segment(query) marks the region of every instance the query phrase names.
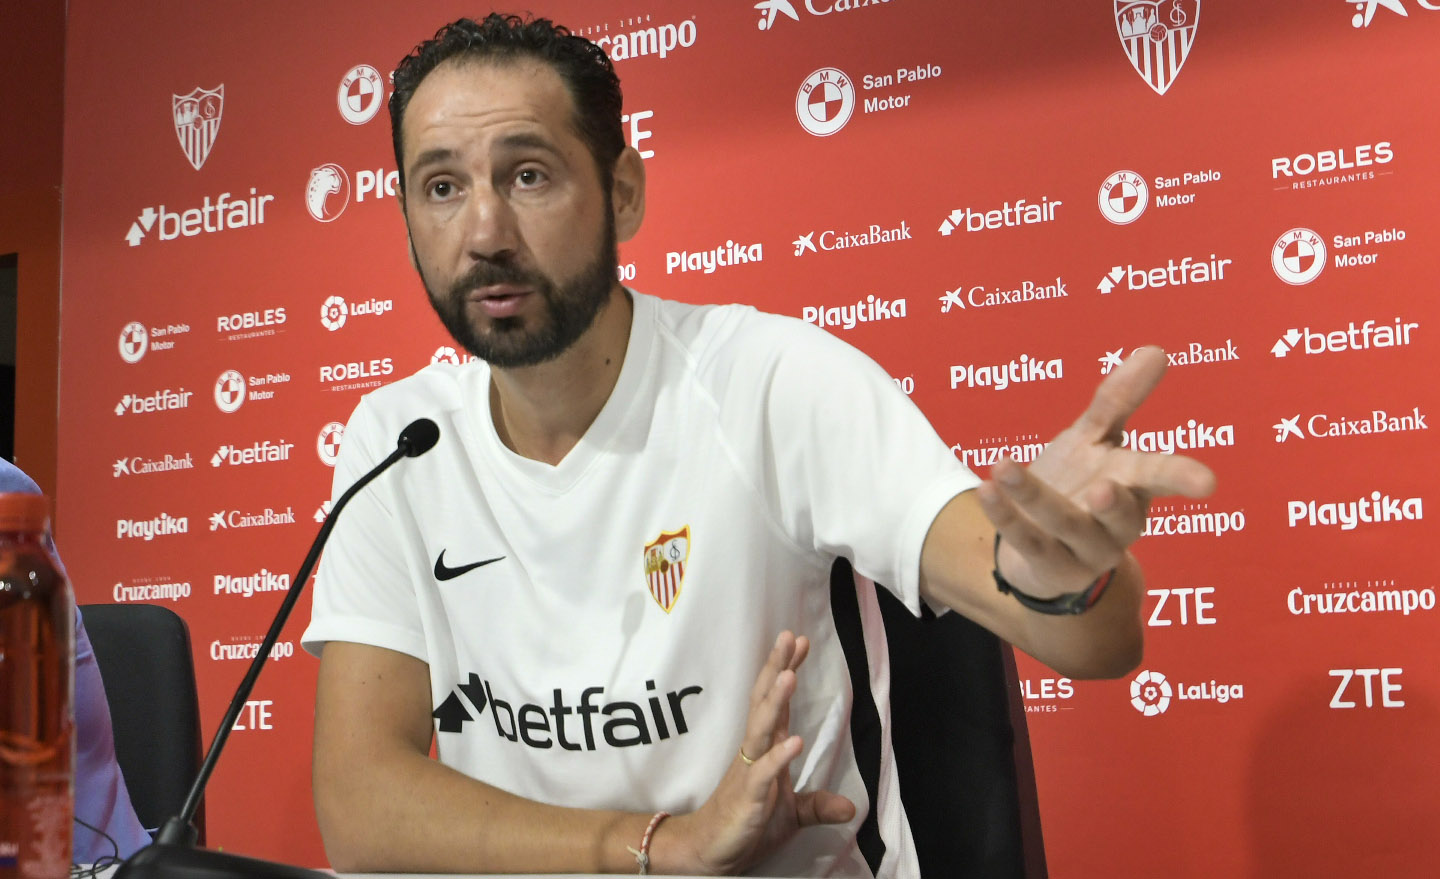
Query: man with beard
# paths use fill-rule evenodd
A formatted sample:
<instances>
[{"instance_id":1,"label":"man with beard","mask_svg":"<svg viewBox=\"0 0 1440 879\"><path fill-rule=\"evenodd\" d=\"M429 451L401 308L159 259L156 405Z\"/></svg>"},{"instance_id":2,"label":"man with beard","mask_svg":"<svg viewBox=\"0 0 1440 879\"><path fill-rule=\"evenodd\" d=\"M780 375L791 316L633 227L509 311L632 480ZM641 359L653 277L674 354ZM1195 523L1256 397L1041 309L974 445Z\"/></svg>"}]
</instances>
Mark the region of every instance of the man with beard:
<instances>
[{"instance_id":1,"label":"man with beard","mask_svg":"<svg viewBox=\"0 0 1440 879\"><path fill-rule=\"evenodd\" d=\"M480 361L431 368L366 396L348 424L334 483L340 491L391 449L398 430L419 415L440 423L439 445L358 495L327 548L304 645L320 655L313 789L331 864L345 872L646 872L910 877L917 869L892 770L883 772L875 804L866 794L849 735L850 682L829 606L829 567L842 555L918 613L922 602L963 613L1070 677L1120 676L1140 658L1139 569L1125 548L1139 536L1152 494L1206 495L1214 477L1196 461L1119 449L1122 424L1164 372L1164 353L1146 348L1106 378L1088 410L1029 468L1003 461L985 484L959 464L916 409L870 359L811 326L741 307L690 307L627 290L616 282L616 243L637 233L646 204L643 164L622 139L620 85L601 49L545 22L497 16L449 25L398 65L390 114L413 262L445 327ZM885 854L868 857L857 844L857 826L873 807ZM860 590L861 614L876 623L875 597ZM883 655L871 655L872 675L883 681Z\"/></svg>"}]
</instances>

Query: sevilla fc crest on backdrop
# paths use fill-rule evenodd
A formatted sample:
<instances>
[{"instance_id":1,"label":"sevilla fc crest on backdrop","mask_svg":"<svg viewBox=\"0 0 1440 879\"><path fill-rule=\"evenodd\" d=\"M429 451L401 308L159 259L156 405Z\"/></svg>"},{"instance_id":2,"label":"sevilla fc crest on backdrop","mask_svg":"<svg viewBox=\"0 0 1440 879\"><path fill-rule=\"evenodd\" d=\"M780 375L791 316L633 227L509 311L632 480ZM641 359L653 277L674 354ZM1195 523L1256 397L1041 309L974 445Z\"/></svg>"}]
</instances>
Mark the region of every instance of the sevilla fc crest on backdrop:
<instances>
[{"instance_id":1,"label":"sevilla fc crest on backdrop","mask_svg":"<svg viewBox=\"0 0 1440 879\"><path fill-rule=\"evenodd\" d=\"M662 533L644 548L644 565L648 589L653 598L666 613L670 613L679 597L683 584L688 558L690 537L688 525L673 532Z\"/></svg>"},{"instance_id":2,"label":"sevilla fc crest on backdrop","mask_svg":"<svg viewBox=\"0 0 1440 879\"><path fill-rule=\"evenodd\" d=\"M223 83L212 90L196 89L186 96L172 95L172 109L176 134L182 149L194 168L199 171L207 159L218 135L222 117L224 93Z\"/></svg>"},{"instance_id":3,"label":"sevilla fc crest on backdrop","mask_svg":"<svg viewBox=\"0 0 1440 879\"><path fill-rule=\"evenodd\" d=\"M1200 0L1115 0L1116 23L1122 45L1136 72L1159 94L1165 94L1183 67L1193 45L1198 25Z\"/></svg>"}]
</instances>

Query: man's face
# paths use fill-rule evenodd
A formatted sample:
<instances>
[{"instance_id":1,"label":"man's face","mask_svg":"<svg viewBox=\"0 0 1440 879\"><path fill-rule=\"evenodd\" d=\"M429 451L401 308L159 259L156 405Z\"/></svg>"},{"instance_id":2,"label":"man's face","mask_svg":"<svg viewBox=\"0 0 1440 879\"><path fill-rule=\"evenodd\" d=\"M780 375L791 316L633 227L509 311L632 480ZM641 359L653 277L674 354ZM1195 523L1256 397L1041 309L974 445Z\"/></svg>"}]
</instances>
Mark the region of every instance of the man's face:
<instances>
[{"instance_id":1,"label":"man's face","mask_svg":"<svg viewBox=\"0 0 1440 879\"><path fill-rule=\"evenodd\" d=\"M585 332L617 283L615 226L608 193L602 188L595 162L572 126L572 101L560 77L546 65L528 61L498 64L450 61L433 70L415 91L403 120L405 213L416 265L437 314L453 338L473 354L502 369L534 365L557 357Z\"/></svg>"}]
</instances>

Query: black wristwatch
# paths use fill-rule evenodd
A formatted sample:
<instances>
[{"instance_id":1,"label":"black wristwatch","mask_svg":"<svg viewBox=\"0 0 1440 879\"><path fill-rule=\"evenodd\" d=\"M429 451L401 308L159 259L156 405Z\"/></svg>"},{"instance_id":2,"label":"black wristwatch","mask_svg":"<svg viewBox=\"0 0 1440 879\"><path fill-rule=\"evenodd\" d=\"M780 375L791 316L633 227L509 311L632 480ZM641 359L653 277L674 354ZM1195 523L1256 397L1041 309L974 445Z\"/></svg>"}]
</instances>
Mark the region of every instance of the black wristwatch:
<instances>
[{"instance_id":1,"label":"black wristwatch","mask_svg":"<svg viewBox=\"0 0 1440 879\"><path fill-rule=\"evenodd\" d=\"M1100 576L1083 591L1063 594L1049 599L1038 599L1019 590L1005 579L998 569L998 552L1001 536L997 533L994 548L994 566L992 572L998 590L1003 594L1010 594L1026 608L1040 613L1052 615L1078 615L1092 608L1106 590L1117 569L1113 568Z\"/></svg>"}]
</instances>

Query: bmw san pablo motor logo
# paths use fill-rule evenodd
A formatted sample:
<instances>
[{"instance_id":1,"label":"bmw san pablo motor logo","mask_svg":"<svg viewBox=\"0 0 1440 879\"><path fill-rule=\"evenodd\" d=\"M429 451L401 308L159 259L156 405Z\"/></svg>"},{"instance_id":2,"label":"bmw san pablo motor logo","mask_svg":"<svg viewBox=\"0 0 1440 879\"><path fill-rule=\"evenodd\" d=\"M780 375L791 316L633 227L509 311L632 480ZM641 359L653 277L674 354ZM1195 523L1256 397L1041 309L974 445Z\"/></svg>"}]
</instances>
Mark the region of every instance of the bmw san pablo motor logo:
<instances>
[{"instance_id":1,"label":"bmw san pablo motor logo","mask_svg":"<svg viewBox=\"0 0 1440 879\"><path fill-rule=\"evenodd\" d=\"M365 124L375 117L384 101L384 82L379 72L371 65L361 64L350 69L341 80L337 97L338 109L344 120L354 125Z\"/></svg>"},{"instance_id":2,"label":"bmw san pablo motor logo","mask_svg":"<svg viewBox=\"0 0 1440 879\"><path fill-rule=\"evenodd\" d=\"M340 446L343 439L344 424L337 422L330 422L323 427L317 438L317 453L320 459L326 466L334 467L338 458Z\"/></svg>"},{"instance_id":3,"label":"bmw san pablo motor logo","mask_svg":"<svg viewBox=\"0 0 1440 879\"><path fill-rule=\"evenodd\" d=\"M1143 177L1132 171L1119 171L1106 178L1099 190L1098 203L1101 212L1105 219L1114 224L1126 225L1135 221L1144 213L1148 205L1148 187Z\"/></svg>"},{"instance_id":4,"label":"bmw san pablo motor logo","mask_svg":"<svg viewBox=\"0 0 1440 879\"><path fill-rule=\"evenodd\" d=\"M148 349L148 332L144 324L137 322L130 322L121 331L118 346L120 355L125 362L132 364L139 362L144 356Z\"/></svg>"},{"instance_id":5,"label":"bmw san pablo motor logo","mask_svg":"<svg viewBox=\"0 0 1440 879\"><path fill-rule=\"evenodd\" d=\"M1272 250L1272 267L1279 278L1286 283L1297 286L1308 284L1317 278L1325 268L1327 250L1323 238L1312 229L1298 227L1285 232L1276 242Z\"/></svg>"},{"instance_id":6,"label":"bmw san pablo motor logo","mask_svg":"<svg viewBox=\"0 0 1440 879\"><path fill-rule=\"evenodd\" d=\"M1173 692L1170 684L1162 673L1143 670L1130 684L1131 703L1133 707L1147 717L1164 713L1169 707Z\"/></svg>"},{"instance_id":7,"label":"bmw san pablo motor logo","mask_svg":"<svg viewBox=\"0 0 1440 879\"><path fill-rule=\"evenodd\" d=\"M797 121L810 133L817 136L829 136L843 128L852 116L857 101L853 81L843 72L835 68L826 67L816 70L805 79L797 93L796 102Z\"/></svg>"},{"instance_id":8,"label":"bmw san pablo motor logo","mask_svg":"<svg viewBox=\"0 0 1440 879\"><path fill-rule=\"evenodd\" d=\"M223 412L228 414L236 412L244 404L246 393L246 381L244 376L236 370L226 370L217 379L214 390L214 399L218 408Z\"/></svg>"}]
</instances>

